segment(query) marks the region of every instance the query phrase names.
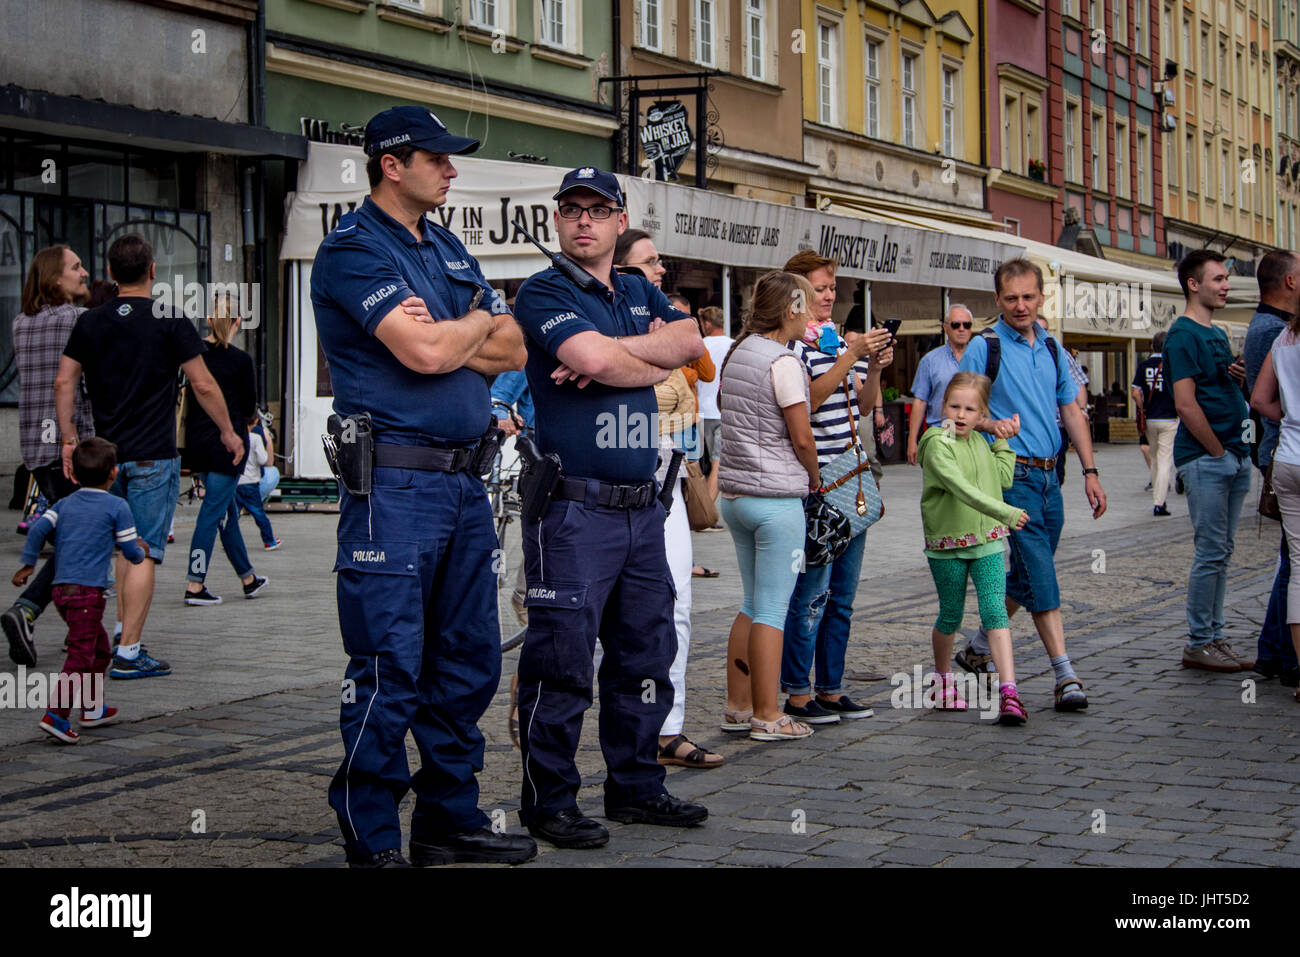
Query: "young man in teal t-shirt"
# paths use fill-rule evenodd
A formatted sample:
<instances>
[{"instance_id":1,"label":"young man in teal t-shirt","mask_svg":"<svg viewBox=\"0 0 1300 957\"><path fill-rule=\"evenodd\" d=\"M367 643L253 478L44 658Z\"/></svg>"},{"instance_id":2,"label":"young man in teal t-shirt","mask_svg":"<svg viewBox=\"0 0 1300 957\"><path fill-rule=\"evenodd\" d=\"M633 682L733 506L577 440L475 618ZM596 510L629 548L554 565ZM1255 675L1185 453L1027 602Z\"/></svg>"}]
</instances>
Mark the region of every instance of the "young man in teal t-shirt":
<instances>
[{"instance_id":1,"label":"young man in teal t-shirt","mask_svg":"<svg viewBox=\"0 0 1300 957\"><path fill-rule=\"evenodd\" d=\"M1182 658L1182 666L1225 673L1251 669L1255 662L1235 654L1224 639L1224 600L1228 566L1243 500L1249 490L1251 465L1246 437L1251 423L1240 385L1245 375L1244 364L1234 358L1227 334L1211 325L1212 312L1226 304L1229 282L1224 256L1209 250L1197 250L1183 259L1177 271L1187 299L1185 310L1169 330L1163 355L1180 423L1174 445L1175 466L1185 486L1194 532L1194 557L1188 581L1186 604L1189 632Z\"/></svg>"}]
</instances>

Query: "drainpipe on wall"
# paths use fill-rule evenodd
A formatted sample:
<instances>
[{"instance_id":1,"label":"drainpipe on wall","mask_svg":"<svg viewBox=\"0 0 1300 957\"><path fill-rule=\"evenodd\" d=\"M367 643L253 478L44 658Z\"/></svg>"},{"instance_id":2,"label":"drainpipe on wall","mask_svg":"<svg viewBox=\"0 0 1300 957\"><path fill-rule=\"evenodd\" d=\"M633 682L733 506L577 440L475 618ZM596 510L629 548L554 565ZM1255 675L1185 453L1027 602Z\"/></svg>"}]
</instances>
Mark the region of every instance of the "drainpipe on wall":
<instances>
[{"instance_id":1,"label":"drainpipe on wall","mask_svg":"<svg viewBox=\"0 0 1300 957\"><path fill-rule=\"evenodd\" d=\"M621 0L611 0L612 41L610 62L611 76L623 76L623 66L621 60ZM613 167L617 172L620 166L622 151L620 147L620 131L616 130L612 135L612 145L611 149L614 159ZM613 106L617 117L621 105L621 84L613 86Z\"/></svg>"}]
</instances>

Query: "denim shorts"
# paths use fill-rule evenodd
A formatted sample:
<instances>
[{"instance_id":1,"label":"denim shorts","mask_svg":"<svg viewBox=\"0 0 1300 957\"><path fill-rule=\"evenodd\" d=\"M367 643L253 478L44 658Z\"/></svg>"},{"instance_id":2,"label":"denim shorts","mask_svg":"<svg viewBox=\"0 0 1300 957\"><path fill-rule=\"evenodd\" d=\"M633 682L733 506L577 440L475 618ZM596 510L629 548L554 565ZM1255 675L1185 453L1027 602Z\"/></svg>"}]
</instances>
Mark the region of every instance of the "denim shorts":
<instances>
[{"instance_id":1,"label":"denim shorts","mask_svg":"<svg viewBox=\"0 0 1300 957\"><path fill-rule=\"evenodd\" d=\"M1060 607L1060 596L1054 563L1054 556L1064 524L1064 512L1060 489L1055 471L1016 464L1013 485L1003 492L1004 502L1027 511L1030 520L1025 528L1010 533L1011 566L1007 576L1005 595L1032 613L1050 611Z\"/></svg>"},{"instance_id":2,"label":"denim shorts","mask_svg":"<svg viewBox=\"0 0 1300 957\"><path fill-rule=\"evenodd\" d=\"M128 502L136 527L137 535L145 541L149 548L149 556L158 564L162 563L168 535L180 492L180 458L149 460L120 463L117 477L110 491Z\"/></svg>"}]
</instances>

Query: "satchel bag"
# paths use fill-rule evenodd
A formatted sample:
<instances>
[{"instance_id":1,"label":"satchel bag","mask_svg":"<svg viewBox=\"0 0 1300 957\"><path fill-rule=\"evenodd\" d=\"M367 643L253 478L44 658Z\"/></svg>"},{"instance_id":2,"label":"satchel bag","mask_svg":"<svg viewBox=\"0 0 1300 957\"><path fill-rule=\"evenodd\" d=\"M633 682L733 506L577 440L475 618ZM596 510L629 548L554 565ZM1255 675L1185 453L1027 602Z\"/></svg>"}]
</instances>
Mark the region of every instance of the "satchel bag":
<instances>
[{"instance_id":1,"label":"satchel bag","mask_svg":"<svg viewBox=\"0 0 1300 957\"><path fill-rule=\"evenodd\" d=\"M806 536L805 561L809 567L817 567L835 560L847 547L852 538L864 532L883 515L883 505L868 459L863 456L852 412L852 399L846 380L843 384L848 404L852 446L821 469L822 488L805 499Z\"/></svg>"},{"instance_id":2,"label":"satchel bag","mask_svg":"<svg viewBox=\"0 0 1300 957\"><path fill-rule=\"evenodd\" d=\"M1257 510L1260 515L1276 521L1281 521L1281 514L1277 496L1273 486L1273 463L1271 462L1265 473L1261 486Z\"/></svg>"},{"instance_id":3,"label":"satchel bag","mask_svg":"<svg viewBox=\"0 0 1300 957\"><path fill-rule=\"evenodd\" d=\"M701 531L711 528L719 522L719 515L716 505L709 493L707 481L697 461L685 461L682 479L682 492L685 503L689 526L692 531Z\"/></svg>"}]
</instances>

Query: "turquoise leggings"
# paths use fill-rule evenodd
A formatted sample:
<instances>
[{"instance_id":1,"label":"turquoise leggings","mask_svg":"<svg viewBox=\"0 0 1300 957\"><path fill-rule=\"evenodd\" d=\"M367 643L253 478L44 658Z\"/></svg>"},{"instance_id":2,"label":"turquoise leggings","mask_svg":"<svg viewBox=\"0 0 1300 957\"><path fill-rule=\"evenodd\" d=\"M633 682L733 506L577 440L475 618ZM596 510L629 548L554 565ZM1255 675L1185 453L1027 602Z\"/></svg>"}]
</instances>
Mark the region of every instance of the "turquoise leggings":
<instances>
[{"instance_id":1,"label":"turquoise leggings","mask_svg":"<svg viewBox=\"0 0 1300 957\"><path fill-rule=\"evenodd\" d=\"M942 634L954 634L961 625L964 613L968 573L975 586L981 622L985 630L1010 627L1005 607L1005 566L1002 552L994 552L975 559L940 559L928 558L929 566L938 591L941 612L933 627Z\"/></svg>"},{"instance_id":2,"label":"turquoise leggings","mask_svg":"<svg viewBox=\"0 0 1300 957\"><path fill-rule=\"evenodd\" d=\"M800 568L805 540L805 523L802 499L795 497L773 498L743 496L733 499L719 498L720 511L733 538L744 594L741 612L757 623L779 629L784 629L787 610Z\"/></svg>"}]
</instances>

